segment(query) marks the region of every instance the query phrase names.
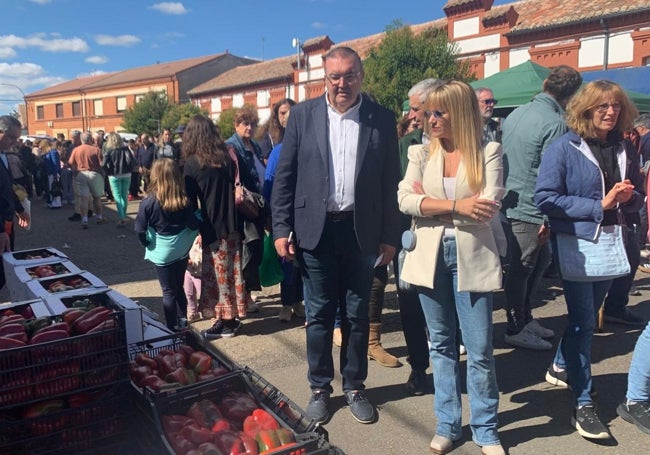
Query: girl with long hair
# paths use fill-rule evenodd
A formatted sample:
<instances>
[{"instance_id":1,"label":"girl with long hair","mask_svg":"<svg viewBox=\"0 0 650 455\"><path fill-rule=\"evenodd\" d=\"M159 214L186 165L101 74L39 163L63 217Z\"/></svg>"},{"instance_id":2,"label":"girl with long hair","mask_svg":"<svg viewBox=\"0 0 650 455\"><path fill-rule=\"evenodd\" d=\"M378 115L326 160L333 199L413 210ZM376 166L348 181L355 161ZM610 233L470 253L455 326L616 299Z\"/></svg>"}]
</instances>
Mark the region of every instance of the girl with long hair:
<instances>
[{"instance_id":1,"label":"girl with long hair","mask_svg":"<svg viewBox=\"0 0 650 455\"><path fill-rule=\"evenodd\" d=\"M185 193L183 177L178 165L170 158L155 160L151 170L151 177L147 197L141 202L135 222L135 230L141 243L146 247L145 258L154 263L163 294L163 302L166 324L169 329L174 330L185 326L180 320L179 313L184 318L187 311L187 302L183 287L184 276L187 265L189 252L200 225L194 209Z\"/></svg>"}]
</instances>

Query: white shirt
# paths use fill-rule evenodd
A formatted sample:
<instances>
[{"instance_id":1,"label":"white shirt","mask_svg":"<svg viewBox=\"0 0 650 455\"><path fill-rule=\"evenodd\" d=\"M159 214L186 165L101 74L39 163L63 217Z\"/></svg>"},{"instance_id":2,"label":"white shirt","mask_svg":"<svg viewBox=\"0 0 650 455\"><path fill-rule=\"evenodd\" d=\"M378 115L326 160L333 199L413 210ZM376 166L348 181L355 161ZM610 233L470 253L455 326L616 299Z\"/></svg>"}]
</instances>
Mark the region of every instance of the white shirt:
<instances>
[{"instance_id":1,"label":"white shirt","mask_svg":"<svg viewBox=\"0 0 650 455\"><path fill-rule=\"evenodd\" d=\"M343 113L338 112L330 103L326 93L326 99L328 108L329 168L329 195L327 205L327 211L349 211L354 209L354 192L356 169L356 162L360 129L359 124L359 112L361 101Z\"/></svg>"}]
</instances>

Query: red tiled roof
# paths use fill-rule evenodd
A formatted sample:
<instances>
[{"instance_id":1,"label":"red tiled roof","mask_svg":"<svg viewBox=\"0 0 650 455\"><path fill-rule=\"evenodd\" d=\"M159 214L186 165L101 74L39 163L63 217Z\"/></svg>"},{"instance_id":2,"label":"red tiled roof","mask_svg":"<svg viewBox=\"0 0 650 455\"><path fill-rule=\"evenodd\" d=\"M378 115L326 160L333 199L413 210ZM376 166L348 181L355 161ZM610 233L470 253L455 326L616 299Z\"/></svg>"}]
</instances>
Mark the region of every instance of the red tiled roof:
<instances>
[{"instance_id":1,"label":"red tiled roof","mask_svg":"<svg viewBox=\"0 0 650 455\"><path fill-rule=\"evenodd\" d=\"M581 22L645 11L650 11L650 3L646 0L548 0L544 1L536 0L519 1L511 4L519 14L516 25L512 28L510 33L514 34L541 29L561 26Z\"/></svg>"},{"instance_id":2,"label":"red tiled roof","mask_svg":"<svg viewBox=\"0 0 650 455\"><path fill-rule=\"evenodd\" d=\"M296 56L289 56L243 66L236 67L188 91L188 94L194 96L219 90L228 89L243 86L255 85L264 82L269 82L292 77L293 71L292 63L296 60Z\"/></svg>"},{"instance_id":3,"label":"red tiled roof","mask_svg":"<svg viewBox=\"0 0 650 455\"><path fill-rule=\"evenodd\" d=\"M84 90L89 85L100 81L112 75L111 73L102 74L77 78L61 83L49 87L35 92L30 93L25 96L28 100L32 97L49 96L54 94L63 93L78 92Z\"/></svg>"},{"instance_id":4,"label":"red tiled roof","mask_svg":"<svg viewBox=\"0 0 650 455\"><path fill-rule=\"evenodd\" d=\"M117 85L123 85L131 83L136 83L145 80L151 80L171 77L183 71L204 63L223 57L226 53L220 53L207 56L192 58L170 62L165 62L147 66L133 68L121 71L94 76L80 78L58 84L42 90L29 94L27 98L34 96L49 96L55 94L95 89Z\"/></svg>"}]
</instances>

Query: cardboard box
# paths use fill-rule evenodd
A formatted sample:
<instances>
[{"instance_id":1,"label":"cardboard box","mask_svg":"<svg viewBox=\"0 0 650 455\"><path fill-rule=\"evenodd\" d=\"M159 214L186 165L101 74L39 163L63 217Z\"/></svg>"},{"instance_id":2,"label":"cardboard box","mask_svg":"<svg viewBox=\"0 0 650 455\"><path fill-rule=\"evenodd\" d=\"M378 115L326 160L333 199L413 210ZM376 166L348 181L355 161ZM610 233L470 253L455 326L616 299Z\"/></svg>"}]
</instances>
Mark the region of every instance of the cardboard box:
<instances>
[{"instance_id":1,"label":"cardboard box","mask_svg":"<svg viewBox=\"0 0 650 455\"><path fill-rule=\"evenodd\" d=\"M106 306L113 309L124 312L127 343L129 344L139 342L143 340L143 324L142 307L129 298L118 292L107 288L99 289L93 289L85 288L83 292L72 295L64 293L48 293L44 300L52 313L58 315L62 313L67 309L73 307L73 301L88 299L95 304Z\"/></svg>"},{"instance_id":2,"label":"cardboard box","mask_svg":"<svg viewBox=\"0 0 650 455\"><path fill-rule=\"evenodd\" d=\"M62 275L75 274L81 273L82 271L70 261L57 258L56 261L41 264L23 265L16 266L14 272L16 276L17 284L10 289L10 294L12 301L18 301L28 299L30 298L26 283L34 279L41 279L33 277L34 270L39 267L46 266L50 266L60 273L45 278L56 278Z\"/></svg>"},{"instance_id":3,"label":"cardboard box","mask_svg":"<svg viewBox=\"0 0 650 455\"><path fill-rule=\"evenodd\" d=\"M22 266L30 266L60 262L69 259L65 254L56 249L47 247L47 248L9 252L3 253L2 258L7 288L12 301L18 301L33 298L26 293L24 286L18 278L16 274L17 267Z\"/></svg>"},{"instance_id":4,"label":"cardboard box","mask_svg":"<svg viewBox=\"0 0 650 455\"><path fill-rule=\"evenodd\" d=\"M27 295L31 298L45 298L50 295L55 294L61 297L71 297L86 294L94 290L107 290L108 288L106 284L96 276L91 273L83 270L81 273L73 274L61 275L57 277L51 277L32 280L26 283L27 289ZM61 281L65 284L70 283L77 279L81 279L88 285L85 287L81 287L74 289L63 290L58 292L49 292L48 287L56 281Z\"/></svg>"}]
</instances>

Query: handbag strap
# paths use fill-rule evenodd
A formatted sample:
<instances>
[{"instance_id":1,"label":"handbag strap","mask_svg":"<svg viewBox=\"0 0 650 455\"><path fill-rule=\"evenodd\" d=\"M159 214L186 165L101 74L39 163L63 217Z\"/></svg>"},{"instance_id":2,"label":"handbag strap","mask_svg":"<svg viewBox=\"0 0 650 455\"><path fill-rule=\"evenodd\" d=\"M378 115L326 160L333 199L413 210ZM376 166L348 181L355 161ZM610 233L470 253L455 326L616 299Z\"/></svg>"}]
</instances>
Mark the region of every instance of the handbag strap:
<instances>
[{"instance_id":1,"label":"handbag strap","mask_svg":"<svg viewBox=\"0 0 650 455\"><path fill-rule=\"evenodd\" d=\"M234 162L235 168L235 186L241 186L239 169L237 154L236 156L236 151L233 149L235 148L230 145L226 145L226 147L231 158Z\"/></svg>"}]
</instances>

